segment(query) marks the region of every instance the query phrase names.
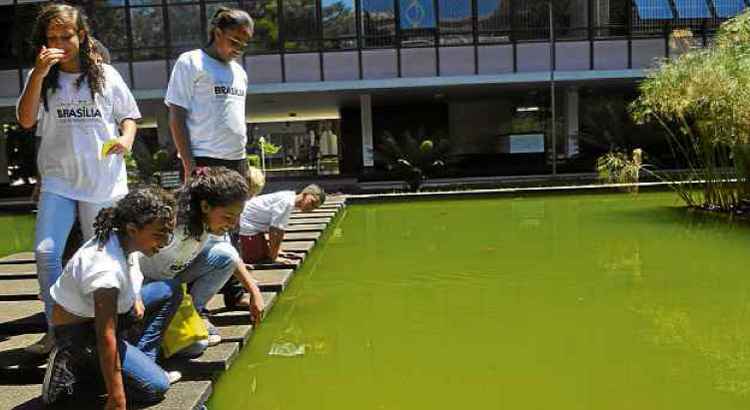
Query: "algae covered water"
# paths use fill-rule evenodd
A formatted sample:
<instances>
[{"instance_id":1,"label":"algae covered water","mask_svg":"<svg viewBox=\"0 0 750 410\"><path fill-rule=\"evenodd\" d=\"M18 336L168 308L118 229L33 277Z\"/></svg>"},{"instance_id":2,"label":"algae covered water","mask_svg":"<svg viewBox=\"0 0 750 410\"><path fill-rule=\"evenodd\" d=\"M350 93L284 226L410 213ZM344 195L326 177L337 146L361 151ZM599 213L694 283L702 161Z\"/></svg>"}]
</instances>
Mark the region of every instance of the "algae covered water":
<instances>
[{"instance_id":1,"label":"algae covered water","mask_svg":"<svg viewBox=\"0 0 750 410\"><path fill-rule=\"evenodd\" d=\"M11 214L7 215L0 215L0 225L2 228L0 236L0 258L15 253L28 251L33 249L34 231L35 215L29 214Z\"/></svg>"},{"instance_id":2,"label":"algae covered water","mask_svg":"<svg viewBox=\"0 0 750 410\"><path fill-rule=\"evenodd\" d=\"M208 409L453 409L457 408L560 409L745 409L750 405L750 276L748 270L750 227L720 218L685 212L672 194L568 196L424 202L350 206L332 226L328 239L319 245L230 370L218 381Z\"/></svg>"}]
</instances>

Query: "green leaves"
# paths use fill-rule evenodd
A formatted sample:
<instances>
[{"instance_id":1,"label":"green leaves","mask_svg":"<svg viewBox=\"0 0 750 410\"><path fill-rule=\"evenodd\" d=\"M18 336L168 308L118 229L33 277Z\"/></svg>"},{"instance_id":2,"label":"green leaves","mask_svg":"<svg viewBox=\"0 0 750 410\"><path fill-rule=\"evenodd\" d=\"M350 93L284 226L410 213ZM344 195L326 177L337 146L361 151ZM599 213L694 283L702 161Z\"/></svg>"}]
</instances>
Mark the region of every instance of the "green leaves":
<instances>
[{"instance_id":1,"label":"green leaves","mask_svg":"<svg viewBox=\"0 0 750 410\"><path fill-rule=\"evenodd\" d=\"M691 49L685 45L693 36L683 31L674 32L675 44L687 51L675 59L662 61L658 69L652 71L639 87L640 97L630 105L631 115L637 123L657 122L666 129L669 142L676 155L680 155L690 169L691 178L702 181L703 195L702 205L711 208L732 209L747 190L750 171L746 166L735 167L728 153L750 142L750 74L750 10L740 15L722 24L711 46L704 49ZM693 196L681 191L683 197L689 205L695 203ZM679 191L691 189L688 185L675 185ZM741 184L729 183L729 179L736 176Z\"/></svg>"}]
</instances>

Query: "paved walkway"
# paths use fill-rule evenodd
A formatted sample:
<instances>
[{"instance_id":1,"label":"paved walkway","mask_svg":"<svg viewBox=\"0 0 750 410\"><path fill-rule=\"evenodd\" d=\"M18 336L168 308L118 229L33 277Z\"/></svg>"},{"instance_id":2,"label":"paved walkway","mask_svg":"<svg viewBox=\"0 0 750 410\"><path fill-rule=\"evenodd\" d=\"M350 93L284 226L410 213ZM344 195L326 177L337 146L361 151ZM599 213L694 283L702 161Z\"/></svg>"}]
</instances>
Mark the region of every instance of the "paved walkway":
<instances>
[{"instance_id":1,"label":"paved walkway","mask_svg":"<svg viewBox=\"0 0 750 410\"><path fill-rule=\"evenodd\" d=\"M45 359L25 353L22 348L40 339L45 330L42 304L37 297L39 291L33 252L23 252L0 259L0 409L30 410L44 408L40 398L42 380L46 364ZM168 360L163 364L166 369L183 371L183 380L173 386L162 403L147 408L163 410L178 410L201 409L211 394L212 384L223 371L227 370L238 355L241 348L249 342L253 329L246 310L238 311L227 310L220 295L211 300L208 305L212 316L212 322L218 327L222 337L222 343L207 350L201 357L191 360ZM290 222L290 226L281 250L297 253L302 263L328 225L346 205L344 197L330 197L321 208L310 213L296 212ZM253 274L258 281L266 303L266 313L270 310L279 294L287 287L299 265L268 264L254 266ZM103 403L95 400L81 404L80 400L69 407L77 409L101 408Z\"/></svg>"}]
</instances>

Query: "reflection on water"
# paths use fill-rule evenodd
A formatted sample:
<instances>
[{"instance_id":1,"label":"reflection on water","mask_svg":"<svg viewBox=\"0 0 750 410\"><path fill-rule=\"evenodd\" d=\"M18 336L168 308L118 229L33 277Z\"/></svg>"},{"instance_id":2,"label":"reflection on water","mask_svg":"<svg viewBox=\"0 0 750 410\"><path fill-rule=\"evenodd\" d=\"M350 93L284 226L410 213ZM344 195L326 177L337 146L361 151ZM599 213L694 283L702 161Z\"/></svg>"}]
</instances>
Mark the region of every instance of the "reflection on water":
<instances>
[{"instance_id":1,"label":"reflection on water","mask_svg":"<svg viewBox=\"0 0 750 410\"><path fill-rule=\"evenodd\" d=\"M219 381L209 408L320 409L512 408L517 409L666 409L747 408L750 403L750 330L748 319L750 283L745 265L750 227L678 208L672 194L660 194L580 196L427 202L349 207L323 247L314 252L231 370ZM291 358L267 354L275 348Z\"/></svg>"}]
</instances>

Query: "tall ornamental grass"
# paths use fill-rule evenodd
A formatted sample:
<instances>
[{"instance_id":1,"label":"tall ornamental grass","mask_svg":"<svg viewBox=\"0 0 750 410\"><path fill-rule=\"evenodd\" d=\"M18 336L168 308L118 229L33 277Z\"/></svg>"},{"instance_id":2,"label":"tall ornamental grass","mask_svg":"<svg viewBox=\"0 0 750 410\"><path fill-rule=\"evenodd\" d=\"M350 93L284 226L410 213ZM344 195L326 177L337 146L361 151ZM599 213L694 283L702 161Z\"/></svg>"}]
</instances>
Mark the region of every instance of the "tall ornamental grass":
<instances>
[{"instance_id":1,"label":"tall ornamental grass","mask_svg":"<svg viewBox=\"0 0 750 410\"><path fill-rule=\"evenodd\" d=\"M689 173L687 183L672 185L688 205L730 211L750 197L750 82L750 10L722 24L711 44L705 48L691 48L677 58L665 61L639 85L640 96L630 107L633 118L639 123L656 122L664 128L674 155L683 161ZM686 44L687 40L684 35L675 41Z\"/></svg>"}]
</instances>

